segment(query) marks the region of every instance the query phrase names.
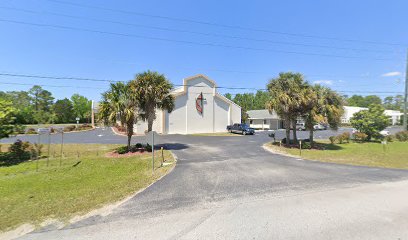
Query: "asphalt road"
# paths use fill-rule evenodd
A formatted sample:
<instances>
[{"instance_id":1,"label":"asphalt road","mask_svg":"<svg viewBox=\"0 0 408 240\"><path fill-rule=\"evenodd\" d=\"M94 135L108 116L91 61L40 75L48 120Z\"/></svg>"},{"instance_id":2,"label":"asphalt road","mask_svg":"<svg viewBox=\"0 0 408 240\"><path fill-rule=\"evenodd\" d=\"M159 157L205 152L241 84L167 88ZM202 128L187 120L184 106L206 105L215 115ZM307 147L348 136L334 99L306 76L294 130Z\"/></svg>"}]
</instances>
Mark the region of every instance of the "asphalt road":
<instances>
[{"instance_id":1,"label":"asphalt road","mask_svg":"<svg viewBox=\"0 0 408 240\"><path fill-rule=\"evenodd\" d=\"M264 150L260 145L270 140L266 132L260 132L254 136L220 137L206 137L170 135L160 137L159 142L171 148L178 158L178 163L173 171L152 186L115 209L108 216L96 216L85 219L61 229L56 229L51 225L32 233L25 235L20 239L226 239L408 239L408 171L362 167L306 161L274 154ZM124 143L125 137L113 135L110 130L99 129L91 132L66 134L66 142L90 143L94 142L111 143ZM323 131L316 134L320 138L334 134L329 131ZM134 142L142 142L144 137L135 137ZM301 137L307 137L307 133L301 133ZM285 133L278 131L279 136Z\"/></svg>"}]
</instances>

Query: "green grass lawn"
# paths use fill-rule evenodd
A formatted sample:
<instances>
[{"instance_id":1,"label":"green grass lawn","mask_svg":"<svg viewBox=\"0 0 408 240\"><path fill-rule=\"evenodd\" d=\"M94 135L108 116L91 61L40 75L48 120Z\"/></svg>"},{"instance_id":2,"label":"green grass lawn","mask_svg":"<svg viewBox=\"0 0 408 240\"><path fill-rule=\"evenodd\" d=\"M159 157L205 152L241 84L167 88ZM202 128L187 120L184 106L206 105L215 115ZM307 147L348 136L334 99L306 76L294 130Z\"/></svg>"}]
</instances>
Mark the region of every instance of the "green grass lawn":
<instances>
[{"instance_id":1,"label":"green grass lawn","mask_svg":"<svg viewBox=\"0 0 408 240\"><path fill-rule=\"evenodd\" d=\"M105 153L110 151L118 145L74 144L66 144L64 148L64 157L60 168L59 145L52 145L51 156L56 156L51 158L47 168L47 159L42 159L37 163L40 170L36 171L37 161L27 162L8 167L0 167L0 231L6 231L25 223L38 224L45 220L52 218L65 221L74 216L122 199L146 187L171 170L174 166L174 159L169 151L164 151L164 158L173 164L160 167L161 157L160 151L156 152L155 165L156 169L153 176L151 165L151 153L146 153L141 155L121 158L113 158L105 157ZM47 153L47 148L45 144L43 152Z\"/></svg>"},{"instance_id":2,"label":"green grass lawn","mask_svg":"<svg viewBox=\"0 0 408 240\"><path fill-rule=\"evenodd\" d=\"M325 146L325 150L302 150L302 158L307 159L316 160L324 162L329 162L346 164L378 167L408 169L408 142L392 142L387 144L384 152L382 143L373 143L375 142L365 143L356 143L352 142L348 143L331 145L328 141L319 141ZM290 154L298 157L300 153L299 149L288 149L284 147L274 146L271 144L266 145L274 150Z\"/></svg>"},{"instance_id":3,"label":"green grass lawn","mask_svg":"<svg viewBox=\"0 0 408 240\"><path fill-rule=\"evenodd\" d=\"M227 132L220 132L216 133L199 133L191 134L189 135L196 136L241 136L243 135Z\"/></svg>"}]
</instances>

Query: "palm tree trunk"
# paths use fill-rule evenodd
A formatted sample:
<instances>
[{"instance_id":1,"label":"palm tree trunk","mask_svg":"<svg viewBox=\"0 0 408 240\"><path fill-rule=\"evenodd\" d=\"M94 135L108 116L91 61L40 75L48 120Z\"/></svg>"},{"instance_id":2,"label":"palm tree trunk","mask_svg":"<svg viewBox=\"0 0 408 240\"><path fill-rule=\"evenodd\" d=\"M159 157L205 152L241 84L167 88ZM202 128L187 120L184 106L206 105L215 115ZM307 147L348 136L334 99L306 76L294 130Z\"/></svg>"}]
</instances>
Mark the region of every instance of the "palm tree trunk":
<instances>
[{"instance_id":1,"label":"palm tree trunk","mask_svg":"<svg viewBox=\"0 0 408 240\"><path fill-rule=\"evenodd\" d=\"M126 126L127 135L128 139L127 144L128 151L130 151L131 145L131 139L133 135L133 121L129 121Z\"/></svg>"},{"instance_id":2,"label":"palm tree trunk","mask_svg":"<svg viewBox=\"0 0 408 240\"><path fill-rule=\"evenodd\" d=\"M298 143L297 134L296 124L296 120L292 120L293 135L294 140L294 144L297 144Z\"/></svg>"},{"instance_id":3,"label":"palm tree trunk","mask_svg":"<svg viewBox=\"0 0 408 240\"><path fill-rule=\"evenodd\" d=\"M313 128L312 127L309 131L309 139L311 148L313 148L314 134Z\"/></svg>"},{"instance_id":4,"label":"palm tree trunk","mask_svg":"<svg viewBox=\"0 0 408 240\"><path fill-rule=\"evenodd\" d=\"M286 120L285 122L286 128L285 126L286 136L286 146L288 146L289 148L290 144L290 120Z\"/></svg>"},{"instance_id":5,"label":"palm tree trunk","mask_svg":"<svg viewBox=\"0 0 408 240\"><path fill-rule=\"evenodd\" d=\"M148 119L148 132L152 131L153 120Z\"/></svg>"},{"instance_id":6,"label":"palm tree trunk","mask_svg":"<svg viewBox=\"0 0 408 240\"><path fill-rule=\"evenodd\" d=\"M152 131L153 121L154 123L155 117L155 109L154 105L150 107L150 110L147 117L148 127L148 132Z\"/></svg>"}]
</instances>

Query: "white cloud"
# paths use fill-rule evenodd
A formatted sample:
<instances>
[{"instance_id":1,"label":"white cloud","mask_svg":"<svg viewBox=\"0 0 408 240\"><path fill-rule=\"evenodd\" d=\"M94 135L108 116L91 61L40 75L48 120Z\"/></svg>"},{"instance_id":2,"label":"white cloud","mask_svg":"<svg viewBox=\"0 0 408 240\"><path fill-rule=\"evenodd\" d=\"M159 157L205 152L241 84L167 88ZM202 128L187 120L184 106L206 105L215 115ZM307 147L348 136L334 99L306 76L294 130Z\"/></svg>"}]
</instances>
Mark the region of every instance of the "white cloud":
<instances>
[{"instance_id":1,"label":"white cloud","mask_svg":"<svg viewBox=\"0 0 408 240\"><path fill-rule=\"evenodd\" d=\"M401 74L401 72L396 71L394 72L390 72L380 75L383 77L387 77L400 76Z\"/></svg>"},{"instance_id":2,"label":"white cloud","mask_svg":"<svg viewBox=\"0 0 408 240\"><path fill-rule=\"evenodd\" d=\"M332 85L333 83L333 81L331 80L317 80L312 82L314 83L312 84L317 84Z\"/></svg>"}]
</instances>

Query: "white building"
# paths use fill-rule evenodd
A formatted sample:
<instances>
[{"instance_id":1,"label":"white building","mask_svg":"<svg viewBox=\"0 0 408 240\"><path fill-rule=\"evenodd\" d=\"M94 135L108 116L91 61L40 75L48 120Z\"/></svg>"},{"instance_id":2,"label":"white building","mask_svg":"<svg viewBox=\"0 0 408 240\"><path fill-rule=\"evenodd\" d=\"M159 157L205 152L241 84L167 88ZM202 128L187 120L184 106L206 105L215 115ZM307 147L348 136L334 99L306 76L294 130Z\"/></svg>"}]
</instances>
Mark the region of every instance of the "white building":
<instances>
[{"instance_id":1,"label":"white building","mask_svg":"<svg viewBox=\"0 0 408 240\"><path fill-rule=\"evenodd\" d=\"M349 125L351 117L356 113L363 110L368 110L368 108L359 107L349 106L344 106L344 113L341 119L341 122ZM387 116L389 116L391 125L396 125L400 123L401 116L403 115L400 111L392 110L385 110L384 113Z\"/></svg>"},{"instance_id":2,"label":"white building","mask_svg":"<svg viewBox=\"0 0 408 240\"><path fill-rule=\"evenodd\" d=\"M368 110L368 108L359 107L349 106L344 106L344 113L342 117L341 118L341 123L346 124L350 124L350 120L353 115L358 112L364 110Z\"/></svg>"},{"instance_id":3,"label":"white building","mask_svg":"<svg viewBox=\"0 0 408 240\"><path fill-rule=\"evenodd\" d=\"M248 116L247 124L251 127L257 129L280 129L285 127L282 121L279 117L275 112L269 113L269 111L264 109L265 110L251 110L247 112ZM368 110L368 108L349 106L344 106L344 113L340 120L344 124L350 124L350 120L353 115L358 112L364 110ZM385 110L384 113L387 116L389 116L391 125L395 125L399 123L403 114L399 111L391 110ZM299 122L302 122L302 119L298 119Z\"/></svg>"},{"instance_id":4,"label":"white building","mask_svg":"<svg viewBox=\"0 0 408 240\"><path fill-rule=\"evenodd\" d=\"M246 123L247 124L252 128L259 129L266 129L266 130L270 129L274 129L274 130L283 128L283 124L278 115L274 111L271 113L267 110L264 109L260 110L251 110L247 112L248 115L248 119Z\"/></svg>"},{"instance_id":5,"label":"white building","mask_svg":"<svg viewBox=\"0 0 408 240\"><path fill-rule=\"evenodd\" d=\"M385 110L384 113L386 116L389 116L391 124L394 125L395 125L399 124L403 115L404 114L399 111L395 110Z\"/></svg>"},{"instance_id":6,"label":"white building","mask_svg":"<svg viewBox=\"0 0 408 240\"><path fill-rule=\"evenodd\" d=\"M216 83L205 75L200 74L184 79L183 86L175 89L171 93L175 98L175 109L170 114L166 111L157 110L156 115L156 119L153 125L153 130L159 133L170 134L212 133L215 132L226 132L226 126L235 123L241 123L241 107L217 92ZM133 127L136 134L144 134L147 129L147 122L140 121Z\"/></svg>"}]
</instances>

